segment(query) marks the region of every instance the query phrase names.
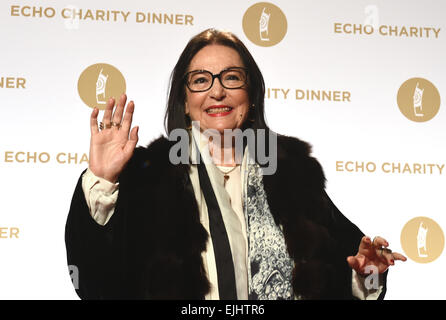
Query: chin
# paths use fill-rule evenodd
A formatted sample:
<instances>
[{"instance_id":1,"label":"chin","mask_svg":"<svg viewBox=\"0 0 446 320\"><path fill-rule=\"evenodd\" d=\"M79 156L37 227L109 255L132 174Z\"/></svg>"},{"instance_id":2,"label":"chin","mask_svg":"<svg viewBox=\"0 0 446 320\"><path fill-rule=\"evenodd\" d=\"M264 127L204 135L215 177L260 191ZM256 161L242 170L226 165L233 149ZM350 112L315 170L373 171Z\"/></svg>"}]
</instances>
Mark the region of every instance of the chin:
<instances>
[{"instance_id":1,"label":"chin","mask_svg":"<svg viewBox=\"0 0 446 320\"><path fill-rule=\"evenodd\" d=\"M221 133L223 133L225 129L234 130L237 126L236 124L224 121L214 121L216 122L208 123L203 123L205 124L201 127L203 131L204 130L216 130Z\"/></svg>"},{"instance_id":2,"label":"chin","mask_svg":"<svg viewBox=\"0 0 446 320\"><path fill-rule=\"evenodd\" d=\"M230 124L232 125L218 125L211 128L217 130L220 134L224 134L224 130L231 130L231 131L236 129L240 127L239 126L235 124Z\"/></svg>"}]
</instances>

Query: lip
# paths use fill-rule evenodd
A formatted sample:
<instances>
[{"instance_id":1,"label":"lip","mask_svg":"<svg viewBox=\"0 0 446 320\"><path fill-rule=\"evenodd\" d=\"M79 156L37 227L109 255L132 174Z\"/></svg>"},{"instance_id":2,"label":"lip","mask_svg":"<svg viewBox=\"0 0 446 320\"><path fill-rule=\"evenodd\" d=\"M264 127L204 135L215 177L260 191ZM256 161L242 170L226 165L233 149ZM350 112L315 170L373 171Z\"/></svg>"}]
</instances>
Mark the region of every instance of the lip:
<instances>
[{"instance_id":1,"label":"lip","mask_svg":"<svg viewBox=\"0 0 446 320\"><path fill-rule=\"evenodd\" d=\"M231 112L235 109L231 107L226 105L212 105L214 106L210 106L205 109L205 113L209 116L214 117L220 117L225 116L231 113ZM231 110L223 112L210 114L206 111L213 108L231 108Z\"/></svg>"}]
</instances>

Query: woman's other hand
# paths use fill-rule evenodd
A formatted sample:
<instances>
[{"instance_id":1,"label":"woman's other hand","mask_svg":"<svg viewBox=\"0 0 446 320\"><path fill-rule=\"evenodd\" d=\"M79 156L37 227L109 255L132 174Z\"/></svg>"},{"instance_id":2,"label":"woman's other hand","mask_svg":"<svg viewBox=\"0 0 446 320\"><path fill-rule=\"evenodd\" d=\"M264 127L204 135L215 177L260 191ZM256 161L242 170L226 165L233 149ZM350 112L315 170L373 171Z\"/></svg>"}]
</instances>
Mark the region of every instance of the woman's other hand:
<instances>
[{"instance_id":1,"label":"woman's other hand","mask_svg":"<svg viewBox=\"0 0 446 320\"><path fill-rule=\"evenodd\" d=\"M354 256L348 256L347 261L351 268L361 275L370 274L370 271L366 272L366 267L372 265L376 267L379 273L383 273L398 260L403 261L407 261L406 257L399 253L393 252L388 248L389 244L383 237L375 237L372 242L371 238L364 235L359 246L358 253Z\"/></svg>"}]
</instances>

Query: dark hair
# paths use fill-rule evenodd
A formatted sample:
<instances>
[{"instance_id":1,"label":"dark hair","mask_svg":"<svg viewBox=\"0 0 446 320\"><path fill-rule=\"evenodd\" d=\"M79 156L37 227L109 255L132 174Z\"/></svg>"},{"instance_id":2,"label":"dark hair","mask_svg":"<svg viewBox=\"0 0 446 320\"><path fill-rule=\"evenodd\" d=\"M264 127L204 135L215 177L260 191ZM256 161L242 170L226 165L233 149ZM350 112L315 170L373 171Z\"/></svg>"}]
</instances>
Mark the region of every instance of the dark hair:
<instances>
[{"instance_id":1,"label":"dark hair","mask_svg":"<svg viewBox=\"0 0 446 320\"><path fill-rule=\"evenodd\" d=\"M244 126L256 129L268 129L265 119L264 112L264 103L265 87L263 77L254 59L245 46L234 34L214 29L208 29L195 36L188 42L171 74L167 106L164 119L165 125L165 129L168 135L173 130L177 128L187 128L188 124L185 117L185 109L186 89L184 77L192 60L196 53L207 45L216 44L223 45L232 48L238 52L247 71L248 79L248 95L250 104L255 106L249 108L249 115Z\"/></svg>"}]
</instances>

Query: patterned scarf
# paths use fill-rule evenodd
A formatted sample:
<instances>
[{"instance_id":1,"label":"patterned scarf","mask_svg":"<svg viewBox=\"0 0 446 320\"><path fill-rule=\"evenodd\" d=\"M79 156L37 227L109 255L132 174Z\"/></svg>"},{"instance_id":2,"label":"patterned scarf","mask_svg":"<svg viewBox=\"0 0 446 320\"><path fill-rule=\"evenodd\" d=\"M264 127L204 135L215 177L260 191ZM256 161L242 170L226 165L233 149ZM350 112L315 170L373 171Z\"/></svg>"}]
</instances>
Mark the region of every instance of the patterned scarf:
<instances>
[{"instance_id":1,"label":"patterned scarf","mask_svg":"<svg viewBox=\"0 0 446 320\"><path fill-rule=\"evenodd\" d=\"M290 300L294 299L294 295L292 285L292 272L294 264L293 260L289 257L283 233L281 229L275 222L268 205L266 195L263 186L262 171L259 165L255 163L246 166L248 171L247 178L247 188L245 193L244 210L246 216L247 226L248 242L249 246L248 250L249 264L248 268L249 300Z\"/></svg>"}]
</instances>

